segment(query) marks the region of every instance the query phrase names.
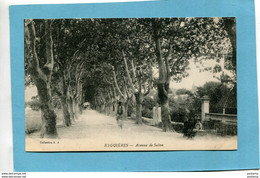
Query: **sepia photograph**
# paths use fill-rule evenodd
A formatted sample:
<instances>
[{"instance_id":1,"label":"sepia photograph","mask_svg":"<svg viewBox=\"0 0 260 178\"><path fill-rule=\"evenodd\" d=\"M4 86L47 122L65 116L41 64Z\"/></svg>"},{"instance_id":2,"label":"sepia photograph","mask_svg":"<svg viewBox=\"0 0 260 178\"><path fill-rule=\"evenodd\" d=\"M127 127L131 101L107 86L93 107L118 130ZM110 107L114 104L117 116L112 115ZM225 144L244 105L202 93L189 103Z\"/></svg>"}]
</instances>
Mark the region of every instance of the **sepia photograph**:
<instances>
[{"instance_id":1,"label":"sepia photograph","mask_svg":"<svg viewBox=\"0 0 260 178\"><path fill-rule=\"evenodd\" d=\"M188 17L184 18L87 18L55 19L24 19L24 61L25 105L25 152L93 151L157 151L190 150L237 150L237 84L236 17Z\"/></svg>"}]
</instances>

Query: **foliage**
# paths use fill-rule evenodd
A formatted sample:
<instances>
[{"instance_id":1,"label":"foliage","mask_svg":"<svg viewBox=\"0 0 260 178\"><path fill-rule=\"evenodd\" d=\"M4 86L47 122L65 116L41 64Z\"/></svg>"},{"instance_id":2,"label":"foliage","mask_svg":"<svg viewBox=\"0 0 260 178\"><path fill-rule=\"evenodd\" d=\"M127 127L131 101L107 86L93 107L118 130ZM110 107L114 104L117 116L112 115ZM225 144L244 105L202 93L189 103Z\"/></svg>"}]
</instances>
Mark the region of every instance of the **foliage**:
<instances>
[{"instance_id":1,"label":"foliage","mask_svg":"<svg viewBox=\"0 0 260 178\"><path fill-rule=\"evenodd\" d=\"M58 96L54 95L53 97L52 95L52 104L55 109L61 109L62 108L60 98Z\"/></svg>"},{"instance_id":2,"label":"foliage","mask_svg":"<svg viewBox=\"0 0 260 178\"><path fill-rule=\"evenodd\" d=\"M184 94L188 95L191 95L191 91L188 90L184 88L180 88L182 89L178 89L176 92L176 95L186 95Z\"/></svg>"},{"instance_id":3,"label":"foliage","mask_svg":"<svg viewBox=\"0 0 260 178\"><path fill-rule=\"evenodd\" d=\"M37 96L33 96L31 99L31 101L27 101L25 104L25 105L30 107L31 109L35 111L39 111L41 106L41 104L39 100L39 97Z\"/></svg>"},{"instance_id":4,"label":"foliage","mask_svg":"<svg viewBox=\"0 0 260 178\"><path fill-rule=\"evenodd\" d=\"M178 122L184 122L185 118L186 118L187 112L185 109L186 108L179 107L181 108L176 109L178 108L173 108L171 111L170 116L171 114L171 121Z\"/></svg>"},{"instance_id":5,"label":"foliage","mask_svg":"<svg viewBox=\"0 0 260 178\"><path fill-rule=\"evenodd\" d=\"M156 104L156 103L152 97L148 96L147 96L145 97L144 98L143 105L144 107L149 109L152 110L153 108Z\"/></svg>"},{"instance_id":6,"label":"foliage","mask_svg":"<svg viewBox=\"0 0 260 178\"><path fill-rule=\"evenodd\" d=\"M232 89L232 88L227 87L225 84L218 82L206 82L202 87L198 87L197 90L196 94L193 99L193 105L197 112L200 111L201 102L201 98L205 95L209 96L210 100L210 112L213 113L221 113L222 111L222 109L220 105L219 107L219 102L225 97L229 94ZM236 95L232 95L230 96L234 103L235 101L236 103ZM236 91L235 92L236 94Z\"/></svg>"},{"instance_id":7,"label":"foliage","mask_svg":"<svg viewBox=\"0 0 260 178\"><path fill-rule=\"evenodd\" d=\"M227 53L225 49L229 46L227 38L229 34L224 30L223 23L226 22L225 18L161 18L157 19L147 18L135 19L57 19L53 21L52 28L52 32L54 44L55 71L54 78L64 73L70 73L71 77L75 75L75 70L71 70L81 61L84 61L84 66L87 70L86 79L89 80L93 77L97 79L95 85L95 89L109 85L104 81L111 82L111 68L104 68L103 64L115 66L115 70L119 77L119 84L122 80L121 76L126 76L125 70L122 58L122 50L124 51L130 65L131 60L134 60L135 70L141 70L142 81L145 81L149 74L147 66L148 63L158 67L156 63L155 46L153 39L154 35L153 28L157 28L158 36L161 38L162 56L169 55L170 74L174 80L179 80L183 77L187 76L186 69L189 63L189 59L195 57L196 62L202 62L202 59L208 59L212 57L220 57ZM45 44L41 42L44 38L44 25L42 20L35 19L35 23L38 40L37 51L39 52L40 64L41 66L45 64ZM133 69L130 69L130 75L134 76ZM71 78L71 85L75 84L75 80ZM25 69L27 69L27 57L25 63ZM84 85L89 83L83 82ZM101 78L105 77L105 81Z\"/></svg>"},{"instance_id":8,"label":"foliage","mask_svg":"<svg viewBox=\"0 0 260 178\"><path fill-rule=\"evenodd\" d=\"M142 116L149 118L153 118L153 107L156 105L156 101L151 97L149 96L145 96L147 97L144 97L143 105Z\"/></svg>"},{"instance_id":9,"label":"foliage","mask_svg":"<svg viewBox=\"0 0 260 178\"><path fill-rule=\"evenodd\" d=\"M148 118L153 118L153 110L146 108L145 107L142 111L142 116Z\"/></svg>"},{"instance_id":10,"label":"foliage","mask_svg":"<svg viewBox=\"0 0 260 178\"><path fill-rule=\"evenodd\" d=\"M204 95L209 95L211 99L211 104L215 106L223 94L228 91L227 86L211 83L198 88L198 92L194 94L185 89L176 90L176 95L188 95L187 99L179 98L175 100L169 86L171 80L179 81L188 76L187 70L191 60L202 66L205 60L213 60L219 63L221 59L225 58L225 68L236 74L235 37L235 20L231 18L117 18L112 19L63 19L47 20L51 25L51 34L53 42L53 53L54 61L51 80L52 99L52 103L55 107L60 108L58 96L69 105L70 101L76 101L79 105L85 101L89 101L94 108L114 105L119 99L123 99L128 105L128 114L133 112L137 104L143 104L143 115L151 117L153 106L157 103L161 104L163 115L166 119L170 111L173 120L182 122L187 109L194 114L200 112L200 98ZM47 62L46 39L44 20L40 19L33 20L36 29L36 51L38 55L39 67L44 69ZM31 56L25 55L25 84L28 85L35 82L31 78L30 64ZM236 83L236 77L233 78L223 73L220 77L221 83ZM216 74L224 71L218 64L212 68L203 70L209 70ZM28 38L25 38L25 49L26 55L30 51ZM148 97L149 92L156 89L157 93L155 99ZM158 70L160 77L153 77L153 70ZM211 111L217 112L217 108L211 107ZM168 103L171 111L167 109ZM132 102L135 96L136 101ZM25 36L27 35L25 27Z\"/></svg>"},{"instance_id":11,"label":"foliage","mask_svg":"<svg viewBox=\"0 0 260 178\"><path fill-rule=\"evenodd\" d=\"M41 118L41 114L38 110L30 109L26 109L25 112L25 133L28 134L32 133L36 131L39 131L41 128L42 122Z\"/></svg>"}]
</instances>

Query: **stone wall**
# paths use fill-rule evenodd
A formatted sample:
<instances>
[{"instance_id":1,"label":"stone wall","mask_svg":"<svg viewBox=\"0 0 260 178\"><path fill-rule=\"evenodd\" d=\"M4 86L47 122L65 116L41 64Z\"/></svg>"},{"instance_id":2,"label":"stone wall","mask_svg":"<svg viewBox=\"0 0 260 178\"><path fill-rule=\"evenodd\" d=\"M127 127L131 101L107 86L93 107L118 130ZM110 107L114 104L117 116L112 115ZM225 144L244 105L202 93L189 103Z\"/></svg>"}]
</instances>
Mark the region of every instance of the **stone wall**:
<instances>
[{"instance_id":1,"label":"stone wall","mask_svg":"<svg viewBox=\"0 0 260 178\"><path fill-rule=\"evenodd\" d=\"M222 135L222 136L227 135L237 135L237 115L229 114L210 113L205 113L205 119L203 122L203 128L205 131L214 133Z\"/></svg>"}]
</instances>

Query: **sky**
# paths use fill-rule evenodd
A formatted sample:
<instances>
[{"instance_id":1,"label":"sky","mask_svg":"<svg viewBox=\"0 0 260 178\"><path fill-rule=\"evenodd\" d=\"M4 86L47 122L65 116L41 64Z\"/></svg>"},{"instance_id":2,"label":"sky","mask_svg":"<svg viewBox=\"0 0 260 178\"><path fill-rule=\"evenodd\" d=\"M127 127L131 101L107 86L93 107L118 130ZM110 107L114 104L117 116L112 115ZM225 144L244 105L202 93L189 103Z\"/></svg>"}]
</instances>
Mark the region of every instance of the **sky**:
<instances>
[{"instance_id":1,"label":"sky","mask_svg":"<svg viewBox=\"0 0 260 178\"><path fill-rule=\"evenodd\" d=\"M185 88L189 90L191 90L193 86L198 87L203 86L206 82L213 81L217 82L220 81L212 76L216 75L214 76L218 76L221 74L213 74L212 72L206 71L201 72L200 69L202 69L202 66L197 64L196 66L192 59L188 67L189 68L187 71L189 74L189 76L185 78L184 78L179 82L178 82L171 80L170 84L170 88L175 89ZM37 90L35 86L30 86L25 88L25 101L30 101L32 96L36 96L37 94ZM208 60L203 62L204 67L213 67L217 64L215 60ZM224 67L224 60L222 59L219 64L220 64L223 70ZM154 69L154 77L158 77L158 70ZM224 72L229 74L230 75L231 74L224 70Z\"/></svg>"},{"instance_id":2,"label":"sky","mask_svg":"<svg viewBox=\"0 0 260 178\"><path fill-rule=\"evenodd\" d=\"M188 77L184 78L179 82L178 82L171 80L170 84L170 88L173 89L179 89L184 88L190 90L192 89L192 86L198 87L202 86L207 82L213 81L218 82L220 81L215 77L219 77L221 73L213 74L212 72L208 71L202 71L200 70L206 67L213 67L217 64L219 64L223 70L226 75L227 73L230 77L231 76L233 75L228 71L224 69L224 59L221 59L219 63L218 63L214 60L207 60L203 62L203 66L199 64L195 64L194 62L195 61L191 59L191 61L186 72L189 74ZM154 77L157 78L158 78L159 74L158 73L158 69L153 68Z\"/></svg>"},{"instance_id":3,"label":"sky","mask_svg":"<svg viewBox=\"0 0 260 178\"><path fill-rule=\"evenodd\" d=\"M37 96L37 88L34 86L30 85L30 86L25 87L25 102L31 101L31 97L36 96Z\"/></svg>"},{"instance_id":4,"label":"sky","mask_svg":"<svg viewBox=\"0 0 260 178\"><path fill-rule=\"evenodd\" d=\"M177 89L184 88L188 89L192 89L192 87L193 85L197 87L202 86L207 82L212 81L220 81L212 76L214 76L212 72L208 71L200 72L201 66L197 67L196 66L194 63L195 62L191 62L188 67L189 68L191 68L187 70L187 73L190 75L187 77L182 79L181 82L171 81L170 86L170 88ZM206 67L213 67L217 64L215 61L211 60L207 61L206 61L202 64ZM219 65L224 66L224 62L222 60Z\"/></svg>"}]
</instances>

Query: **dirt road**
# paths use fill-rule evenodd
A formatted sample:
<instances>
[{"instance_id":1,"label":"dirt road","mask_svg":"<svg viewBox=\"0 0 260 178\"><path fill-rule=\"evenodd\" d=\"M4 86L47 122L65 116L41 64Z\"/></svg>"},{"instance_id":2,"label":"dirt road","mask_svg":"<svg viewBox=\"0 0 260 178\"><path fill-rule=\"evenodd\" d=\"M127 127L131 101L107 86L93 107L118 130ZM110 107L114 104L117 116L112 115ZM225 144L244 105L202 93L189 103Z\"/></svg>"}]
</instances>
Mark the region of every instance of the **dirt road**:
<instances>
[{"instance_id":1,"label":"dirt road","mask_svg":"<svg viewBox=\"0 0 260 178\"><path fill-rule=\"evenodd\" d=\"M26 150L35 150L56 151L60 150L67 151L95 151L93 150L102 151L110 151L117 150L115 151L126 150L189 150L193 149L198 150L214 150L219 149L223 150L228 149L236 149L237 145L237 137L198 136L191 140L189 139L183 138L182 134L171 132L164 132L159 128L154 127L143 124L139 125L135 124L133 120L129 120L123 121L123 128L121 129L117 124L115 117L107 116L99 113L93 110L85 110L73 124L71 127L58 127L58 134L60 139L53 140L43 139L39 138L39 133L35 133L27 136L26 143Z\"/></svg>"}]
</instances>

